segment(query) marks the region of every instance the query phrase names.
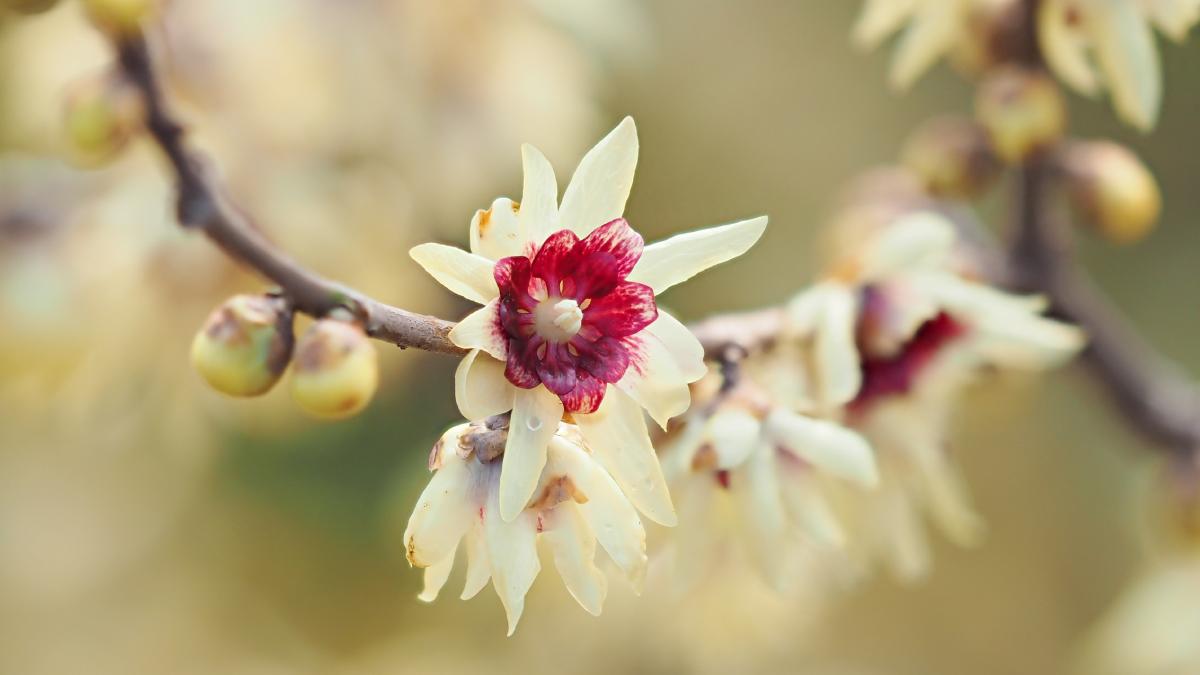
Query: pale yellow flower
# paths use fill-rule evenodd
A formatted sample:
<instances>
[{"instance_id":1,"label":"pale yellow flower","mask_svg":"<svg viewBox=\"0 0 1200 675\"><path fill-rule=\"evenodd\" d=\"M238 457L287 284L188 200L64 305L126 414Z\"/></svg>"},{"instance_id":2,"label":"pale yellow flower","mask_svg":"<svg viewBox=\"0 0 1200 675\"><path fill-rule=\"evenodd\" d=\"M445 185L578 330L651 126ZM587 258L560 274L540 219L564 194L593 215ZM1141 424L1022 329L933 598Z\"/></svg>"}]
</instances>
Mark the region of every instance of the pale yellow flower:
<instances>
[{"instance_id":1,"label":"pale yellow flower","mask_svg":"<svg viewBox=\"0 0 1200 675\"><path fill-rule=\"evenodd\" d=\"M537 497L514 518L501 518L499 490L502 466L508 455L502 453L506 431L500 418L484 423L457 425L446 432L432 450L429 467L436 472L419 499L403 536L410 564L425 568L425 587L419 598L433 602L451 573L456 551L462 543L468 562L462 599L470 599L490 580L506 609L509 636L514 631L524 608L524 598L540 570L538 541L552 551L554 563L571 594L589 613L599 615L607 590L607 578L595 565L597 542L636 588L646 569L645 532L635 509L585 444L576 426L555 423L536 487Z\"/></svg>"},{"instance_id":2,"label":"pale yellow flower","mask_svg":"<svg viewBox=\"0 0 1200 675\"><path fill-rule=\"evenodd\" d=\"M656 295L712 266L742 254L760 237L767 223L764 217L684 234L647 246L621 215L631 188L639 144L633 119L626 118L583 157L559 203L556 178L548 160L533 146L523 146L524 186L521 204L502 198L474 216L470 232L470 252L435 243L414 247L410 255L444 287L484 306L461 321L449 335L456 345L470 350L456 371L456 399L464 418L476 420L511 411L512 423L500 485L500 509L506 519L515 518L532 498L557 421L568 412L599 459L638 508L656 523L673 524L676 518L645 425L643 409L660 425L689 408L689 385L706 373L701 344L678 320L656 306Z\"/></svg>"}]
</instances>

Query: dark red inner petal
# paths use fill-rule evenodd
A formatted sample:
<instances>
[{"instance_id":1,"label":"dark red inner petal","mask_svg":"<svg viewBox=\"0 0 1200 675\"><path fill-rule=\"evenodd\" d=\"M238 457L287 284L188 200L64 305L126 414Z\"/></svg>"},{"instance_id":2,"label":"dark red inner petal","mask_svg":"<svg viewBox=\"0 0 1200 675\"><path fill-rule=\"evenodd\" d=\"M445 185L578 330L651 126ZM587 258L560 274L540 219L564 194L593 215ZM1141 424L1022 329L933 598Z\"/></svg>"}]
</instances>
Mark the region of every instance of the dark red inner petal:
<instances>
[{"instance_id":1,"label":"dark red inner petal","mask_svg":"<svg viewBox=\"0 0 1200 675\"><path fill-rule=\"evenodd\" d=\"M911 390L916 378L946 345L965 334L967 327L945 312L941 312L920 326L912 338L897 355L884 358L865 357L861 362L862 385L855 399L847 405L852 414L861 414L873 403L886 396L904 394Z\"/></svg>"},{"instance_id":2,"label":"dark red inner petal","mask_svg":"<svg viewBox=\"0 0 1200 675\"><path fill-rule=\"evenodd\" d=\"M602 400L608 384L617 382L629 367L631 358L626 341L658 318L653 291L647 286L625 280L642 255L643 240L624 219L615 219L580 240L570 229L555 232L527 256L506 257L497 262L493 273L500 292L498 318L499 326L509 338L505 376L517 387L530 388L543 384L561 398L568 412L595 412ZM570 312L576 311L569 302L564 310L557 305L565 299L574 301L583 315L577 329L570 327Z\"/></svg>"}]
</instances>

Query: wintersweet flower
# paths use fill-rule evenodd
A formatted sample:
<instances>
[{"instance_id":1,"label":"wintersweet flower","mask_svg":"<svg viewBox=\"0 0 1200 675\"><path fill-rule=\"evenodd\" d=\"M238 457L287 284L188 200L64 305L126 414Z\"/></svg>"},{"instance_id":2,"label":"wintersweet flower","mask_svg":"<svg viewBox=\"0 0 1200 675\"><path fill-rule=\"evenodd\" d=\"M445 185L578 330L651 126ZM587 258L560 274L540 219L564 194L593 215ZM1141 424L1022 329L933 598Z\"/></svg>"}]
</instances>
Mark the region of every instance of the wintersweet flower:
<instances>
[{"instance_id":1,"label":"wintersweet flower","mask_svg":"<svg viewBox=\"0 0 1200 675\"><path fill-rule=\"evenodd\" d=\"M791 338L811 345L817 382L816 401L826 411L853 403L863 406L874 393L903 393L910 385L915 371L950 341L966 340L980 360L1013 368L1040 369L1052 366L1076 354L1085 342L1078 328L1040 316L1046 305L1040 297L1022 297L1008 294L961 275L956 267L957 236L953 225L937 213L919 212L900 217L867 236L856 248L833 265L826 279L792 299L787 310L788 332ZM870 387L865 388L864 373L873 369Z\"/></svg>"},{"instance_id":2,"label":"wintersweet flower","mask_svg":"<svg viewBox=\"0 0 1200 675\"><path fill-rule=\"evenodd\" d=\"M872 450L862 436L834 422L811 418L780 405L750 380L743 380L732 391L716 394L716 406L697 406L670 439L660 442L664 466L679 504L681 525L673 532L675 544L675 575L679 588L686 590L700 578L724 541L740 541L762 575L777 590L789 590L796 564L807 547L819 549L840 547L844 541L843 531L823 493L826 480L840 480L857 492L876 486L879 478ZM772 356L750 357L771 360Z\"/></svg>"},{"instance_id":3,"label":"wintersweet flower","mask_svg":"<svg viewBox=\"0 0 1200 675\"><path fill-rule=\"evenodd\" d=\"M509 636L514 632L523 610L525 596L540 570L538 542L552 553L554 563L571 595L590 613L599 615L607 592L607 578L595 565L597 542L635 587L639 586L646 567L645 531L634 507L589 450L575 426L554 422L545 465L539 472L535 499L514 518L501 518L499 489L503 464L509 456L504 450L507 420L499 416L482 423L462 424L449 429L432 449L429 467L435 474L420 497L403 536L410 564L425 568L424 587L419 599L432 603L448 579L460 541L467 557L466 583L461 597L468 600L480 591L490 579L506 611Z\"/></svg>"},{"instance_id":4,"label":"wintersweet flower","mask_svg":"<svg viewBox=\"0 0 1200 675\"><path fill-rule=\"evenodd\" d=\"M1176 42L1183 42L1200 17L1200 3L1195 0L1042 0L1038 12L1038 39L1044 58L1059 77L1081 93L1094 96L1107 86L1118 115L1127 122L1143 130L1151 129L1157 121L1162 97L1162 75L1153 27L1157 28Z\"/></svg>"},{"instance_id":5,"label":"wintersweet flower","mask_svg":"<svg viewBox=\"0 0 1200 675\"><path fill-rule=\"evenodd\" d=\"M439 244L423 244L412 249L411 256L446 288L485 306L458 323L449 338L470 351L456 371L456 401L465 418L478 420L510 411L512 419L499 486L500 513L507 520L515 520L533 497L557 422L567 413L602 463L637 507L656 523L673 524L676 517L646 429L643 410L661 425L687 409L690 399L688 386L706 373L701 344L677 319L657 307L656 295L709 267L742 254L757 241L767 224L764 217L684 234L647 246L621 215L630 191L639 150L634 120L626 118L583 157L559 203L555 175L547 159L531 145L523 146L524 186L520 204L502 197L473 217L469 252Z\"/></svg>"},{"instance_id":6,"label":"wintersweet flower","mask_svg":"<svg viewBox=\"0 0 1200 675\"><path fill-rule=\"evenodd\" d=\"M860 47L873 50L888 37L903 28L889 72L890 84L899 89L906 89L955 46L966 34L972 0L867 0L853 30L853 39Z\"/></svg>"}]
</instances>

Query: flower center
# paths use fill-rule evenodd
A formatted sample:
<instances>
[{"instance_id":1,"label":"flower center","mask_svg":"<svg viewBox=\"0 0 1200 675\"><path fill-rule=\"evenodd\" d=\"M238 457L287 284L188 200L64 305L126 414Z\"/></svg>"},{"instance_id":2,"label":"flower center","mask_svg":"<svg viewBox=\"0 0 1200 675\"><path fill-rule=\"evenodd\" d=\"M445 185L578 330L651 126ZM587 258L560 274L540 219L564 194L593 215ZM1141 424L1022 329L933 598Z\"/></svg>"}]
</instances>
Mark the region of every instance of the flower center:
<instances>
[{"instance_id":1,"label":"flower center","mask_svg":"<svg viewBox=\"0 0 1200 675\"><path fill-rule=\"evenodd\" d=\"M574 299L550 297L538 303L533 312L535 330L542 337L549 341L556 342L567 342L578 333L582 326L584 315L579 305Z\"/></svg>"}]
</instances>

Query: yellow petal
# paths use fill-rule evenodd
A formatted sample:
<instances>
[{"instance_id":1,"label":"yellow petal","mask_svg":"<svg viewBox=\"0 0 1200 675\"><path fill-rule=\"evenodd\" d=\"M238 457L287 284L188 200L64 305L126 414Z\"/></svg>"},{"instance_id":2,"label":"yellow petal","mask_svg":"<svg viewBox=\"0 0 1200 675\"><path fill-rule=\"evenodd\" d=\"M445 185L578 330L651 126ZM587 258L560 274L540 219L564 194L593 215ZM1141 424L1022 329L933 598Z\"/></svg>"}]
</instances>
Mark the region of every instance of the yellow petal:
<instances>
[{"instance_id":1,"label":"yellow petal","mask_svg":"<svg viewBox=\"0 0 1200 675\"><path fill-rule=\"evenodd\" d=\"M680 371L666 345L651 336L639 335L637 361L632 363L615 386L643 407L664 430L669 419L686 411L690 404L690 391L687 380ZM609 395L613 392L610 386Z\"/></svg>"},{"instance_id":2,"label":"yellow petal","mask_svg":"<svg viewBox=\"0 0 1200 675\"><path fill-rule=\"evenodd\" d=\"M1157 120L1161 101L1161 76L1158 54L1151 29L1133 2L1098 2L1091 5L1085 16L1087 28L1092 40L1097 61L1104 74L1112 94L1114 107L1121 118L1143 131L1151 129Z\"/></svg>"},{"instance_id":3,"label":"yellow petal","mask_svg":"<svg viewBox=\"0 0 1200 675\"><path fill-rule=\"evenodd\" d=\"M502 197L495 200L488 209L477 211L471 222L470 231L470 249L472 253L494 260L523 253L527 242L521 231L518 215L518 204L507 198Z\"/></svg>"},{"instance_id":4,"label":"yellow petal","mask_svg":"<svg viewBox=\"0 0 1200 675\"><path fill-rule=\"evenodd\" d=\"M462 359L455 372L455 397L461 414L466 420L477 421L512 410L515 390L504 376L504 364L475 349Z\"/></svg>"},{"instance_id":5,"label":"yellow petal","mask_svg":"<svg viewBox=\"0 0 1200 675\"><path fill-rule=\"evenodd\" d=\"M574 503L564 503L551 510L547 515L547 526L541 537L547 543L554 556L555 565L572 597L590 614L599 615L607 592L607 579L601 570L595 566L596 539Z\"/></svg>"},{"instance_id":6,"label":"yellow petal","mask_svg":"<svg viewBox=\"0 0 1200 675\"><path fill-rule=\"evenodd\" d=\"M571 230L582 238L598 227L622 216L631 189L638 156L638 142L635 124L631 117L627 117L583 157L564 193L560 211L560 226Z\"/></svg>"},{"instance_id":7,"label":"yellow petal","mask_svg":"<svg viewBox=\"0 0 1200 675\"><path fill-rule=\"evenodd\" d=\"M640 407L618 389L610 388L596 413L575 415L575 420L598 461L608 472L635 507L650 519L662 525L671 526L676 523L676 516L658 459L647 432L645 419Z\"/></svg>"},{"instance_id":8,"label":"yellow petal","mask_svg":"<svg viewBox=\"0 0 1200 675\"><path fill-rule=\"evenodd\" d=\"M532 389L517 389L502 464L499 491L500 514L505 521L512 521L520 514L533 496L546 462L547 446L554 434L563 413L563 406L559 398L540 384Z\"/></svg>"},{"instance_id":9,"label":"yellow petal","mask_svg":"<svg viewBox=\"0 0 1200 675\"><path fill-rule=\"evenodd\" d=\"M814 354L823 403L828 406L839 406L848 403L857 395L862 381L859 355L856 344L855 329L858 307L854 290L844 286L831 284L826 288L816 329Z\"/></svg>"},{"instance_id":10,"label":"yellow petal","mask_svg":"<svg viewBox=\"0 0 1200 675\"><path fill-rule=\"evenodd\" d=\"M680 234L646 247L641 258L629 276L628 280L647 284L657 294L711 267L741 255L757 242L765 229L768 220L765 215L752 219Z\"/></svg>"},{"instance_id":11,"label":"yellow petal","mask_svg":"<svg viewBox=\"0 0 1200 675\"><path fill-rule=\"evenodd\" d=\"M457 323L448 336L452 343L462 348L483 350L500 361L506 359L507 341L499 325L498 302L495 299Z\"/></svg>"},{"instance_id":12,"label":"yellow petal","mask_svg":"<svg viewBox=\"0 0 1200 675\"><path fill-rule=\"evenodd\" d=\"M899 40L889 76L892 86L898 89L907 89L953 46L954 41L963 27L962 3L944 0L942 1L921 3L911 23Z\"/></svg>"},{"instance_id":13,"label":"yellow petal","mask_svg":"<svg viewBox=\"0 0 1200 675\"><path fill-rule=\"evenodd\" d=\"M1100 89L1099 77L1088 53L1088 45L1085 36L1076 24L1068 20L1071 14L1076 8L1067 6L1060 0L1043 0L1038 6L1037 33L1040 48L1047 63L1056 74L1071 87L1088 96L1094 96Z\"/></svg>"},{"instance_id":14,"label":"yellow petal","mask_svg":"<svg viewBox=\"0 0 1200 675\"><path fill-rule=\"evenodd\" d=\"M551 234L560 229L559 224L557 200L557 184L553 169L546 157L536 148L527 144L522 146L524 181L523 192L518 217L523 238L527 241L539 245Z\"/></svg>"},{"instance_id":15,"label":"yellow petal","mask_svg":"<svg viewBox=\"0 0 1200 675\"><path fill-rule=\"evenodd\" d=\"M775 409L765 421L767 432L781 447L829 474L865 487L878 485L879 477L873 450L861 435L836 423L811 418L781 409Z\"/></svg>"},{"instance_id":16,"label":"yellow petal","mask_svg":"<svg viewBox=\"0 0 1200 675\"><path fill-rule=\"evenodd\" d=\"M418 595L418 599L425 602L433 602L446 582L453 568L455 550L451 550L450 554L437 563L425 568L423 579L424 585L422 592Z\"/></svg>"},{"instance_id":17,"label":"yellow petal","mask_svg":"<svg viewBox=\"0 0 1200 675\"><path fill-rule=\"evenodd\" d=\"M499 291L493 276L494 263L486 258L451 246L433 243L425 243L410 249L410 256L423 268L441 284L449 290L467 299L484 305L499 296Z\"/></svg>"},{"instance_id":18,"label":"yellow petal","mask_svg":"<svg viewBox=\"0 0 1200 675\"><path fill-rule=\"evenodd\" d=\"M900 28L916 9L917 4L916 0L867 0L853 28L852 39L857 46L868 49L874 49L885 39Z\"/></svg>"},{"instance_id":19,"label":"yellow petal","mask_svg":"<svg viewBox=\"0 0 1200 675\"><path fill-rule=\"evenodd\" d=\"M536 544L536 515L532 512L523 512L510 523L500 516L496 493L492 489L484 517L484 528L493 585L505 609L508 625L508 635L512 635L523 612L525 596L540 570Z\"/></svg>"}]
</instances>

